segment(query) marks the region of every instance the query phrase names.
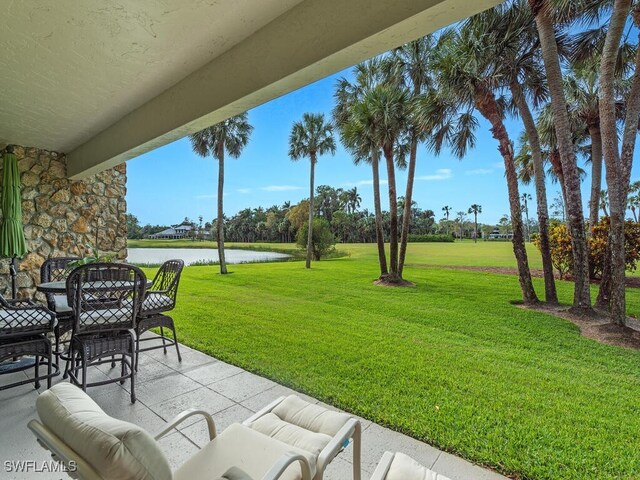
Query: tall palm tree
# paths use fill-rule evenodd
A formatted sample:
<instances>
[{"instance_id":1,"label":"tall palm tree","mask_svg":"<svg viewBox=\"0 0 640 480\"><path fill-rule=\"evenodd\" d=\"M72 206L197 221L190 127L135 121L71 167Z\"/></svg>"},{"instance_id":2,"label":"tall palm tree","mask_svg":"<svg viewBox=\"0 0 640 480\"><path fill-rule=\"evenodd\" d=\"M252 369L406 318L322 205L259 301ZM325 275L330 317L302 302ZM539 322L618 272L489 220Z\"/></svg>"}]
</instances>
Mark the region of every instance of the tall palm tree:
<instances>
[{"instance_id":1,"label":"tall palm tree","mask_svg":"<svg viewBox=\"0 0 640 480\"><path fill-rule=\"evenodd\" d=\"M347 209L348 213L355 213L360 206L362 199L357 190L357 187L353 187L345 192L347 200Z\"/></svg>"},{"instance_id":2,"label":"tall palm tree","mask_svg":"<svg viewBox=\"0 0 640 480\"><path fill-rule=\"evenodd\" d=\"M462 158L470 147L475 145L474 131L480 125L474 115L476 109L491 125L492 136L499 142L499 149L504 161L513 229L512 244L517 263L521 288L524 302L530 304L538 302L531 277L524 240L522 217L512 142L504 124L505 110L505 101L495 95L494 91L497 87L496 78L492 76L492 70L487 53L475 36L473 29L464 26L458 30L448 30L442 36L432 64L435 70L438 81L438 90L435 99L425 95L418 104L418 116L431 133L429 141L433 143L436 151L445 143L450 145L455 155Z\"/></svg>"},{"instance_id":3,"label":"tall palm tree","mask_svg":"<svg viewBox=\"0 0 640 480\"><path fill-rule=\"evenodd\" d=\"M372 117L366 108L362 108L362 103L366 93L376 86L380 81L380 66L378 61L374 59L357 65L354 69L355 79L353 83L343 77L338 81L334 95L336 105L333 111L334 120L339 129L342 143L353 154L353 160L356 165L364 162L370 164L372 169L372 185L373 189L376 239L381 278L388 275L387 261L385 252L383 223L380 192L379 168L380 158L380 149L374 138L375 125Z\"/></svg>"},{"instance_id":4,"label":"tall palm tree","mask_svg":"<svg viewBox=\"0 0 640 480\"><path fill-rule=\"evenodd\" d=\"M386 162L389 200L390 258L390 271L385 280L391 284L397 284L404 283L399 269L398 244L398 216L395 171L395 163L404 164L403 158L402 137L406 130L407 123L411 116L409 105L410 98L405 89L390 83L378 85L366 93L361 104L360 115L370 118L373 128L372 139L382 152Z\"/></svg>"},{"instance_id":5,"label":"tall palm tree","mask_svg":"<svg viewBox=\"0 0 640 480\"><path fill-rule=\"evenodd\" d=\"M501 80L501 87L510 91L512 102L522 120L529 143L530 166L529 177L535 182L538 220L540 228L540 247L543 266L546 302L558 303L548 230L549 217L544 169L540 141L532 112L529 103L536 107L548 97L545 79L540 64L539 43L534 22L525 0L516 0L508 4L501 5L475 16L468 20L469 27L475 29L476 35L491 52L488 56L492 61L493 75Z\"/></svg>"},{"instance_id":6,"label":"tall palm tree","mask_svg":"<svg viewBox=\"0 0 640 480\"><path fill-rule=\"evenodd\" d=\"M628 204L633 216L634 221L638 223L638 213L640 210L640 181L636 181L631 184L629 189Z\"/></svg>"},{"instance_id":7,"label":"tall palm tree","mask_svg":"<svg viewBox=\"0 0 640 480\"><path fill-rule=\"evenodd\" d=\"M335 154L336 148L332 125L325 121L323 114L304 113L302 121L294 122L289 139L289 155L292 160L296 161L304 157L308 157L310 161L310 181L308 235L306 259L306 268L310 269L313 250L312 236L313 230L313 218L314 208L313 204L314 196L314 176L315 166L317 162L318 156L328 153Z\"/></svg>"},{"instance_id":8,"label":"tall palm tree","mask_svg":"<svg viewBox=\"0 0 640 480\"><path fill-rule=\"evenodd\" d=\"M482 213L482 209L481 205L476 204L472 204L470 208L468 209L468 213L474 215L474 243L477 243L478 230L478 226L477 219L478 214Z\"/></svg>"},{"instance_id":9,"label":"tall palm tree","mask_svg":"<svg viewBox=\"0 0 640 480\"><path fill-rule=\"evenodd\" d=\"M632 8L632 0L615 0L602 53L602 58L599 72L600 76L599 104L603 149L609 200L610 224L608 243L609 255L603 269L603 275L598 300L598 305L609 303L612 320L623 326L626 319L625 252L625 242L624 227L627 197L640 114L640 48L637 48L634 73L630 80L631 85L626 100L626 112L622 130L622 141L620 146L616 113L616 90L615 85L616 61L619 56L621 42L628 19L632 17L636 27L640 27L640 3L635 2Z\"/></svg>"},{"instance_id":10,"label":"tall palm tree","mask_svg":"<svg viewBox=\"0 0 640 480\"><path fill-rule=\"evenodd\" d=\"M225 152L234 158L238 158L244 148L248 143L253 127L249 124L247 112L227 119L217 124L189 136L194 152L203 157L212 156L218 160L217 214L216 228L217 234L217 247L221 274L227 274L227 269L224 248L224 212L223 205L224 183L224 168Z\"/></svg>"},{"instance_id":11,"label":"tall palm tree","mask_svg":"<svg viewBox=\"0 0 640 480\"><path fill-rule=\"evenodd\" d=\"M445 205L446 206L442 207L442 211L445 213L445 217L447 221L449 220L449 216L451 211L452 211L452 207Z\"/></svg>"},{"instance_id":12,"label":"tall palm tree","mask_svg":"<svg viewBox=\"0 0 640 480\"><path fill-rule=\"evenodd\" d=\"M566 206L568 214L568 226L571 233L574 271L574 289L573 310L579 313L591 312L591 303L588 256L580 186L580 182L575 151L573 147L571 126L563 86L563 79L554 23L553 13L549 0L528 0L538 31L541 49L551 100L558 146L563 173L566 193Z\"/></svg>"},{"instance_id":13,"label":"tall palm tree","mask_svg":"<svg viewBox=\"0 0 640 480\"><path fill-rule=\"evenodd\" d=\"M530 235L530 230L528 202L532 200L532 196L528 193L524 192L521 196L523 211L525 215L526 222L525 229L527 241L531 242Z\"/></svg>"},{"instance_id":14,"label":"tall palm tree","mask_svg":"<svg viewBox=\"0 0 640 480\"><path fill-rule=\"evenodd\" d=\"M431 52L436 44L435 36L429 35L403 45L393 50L388 62L385 62L388 74L403 87L407 89L412 97L416 98L423 94L425 90L431 88L432 81L429 64ZM413 189L415 178L415 171L417 160L417 149L418 143L424 140L424 131L414 124L409 124L408 129L410 146L404 209L403 209L398 271L401 278L405 261L410 222Z\"/></svg>"}]
</instances>

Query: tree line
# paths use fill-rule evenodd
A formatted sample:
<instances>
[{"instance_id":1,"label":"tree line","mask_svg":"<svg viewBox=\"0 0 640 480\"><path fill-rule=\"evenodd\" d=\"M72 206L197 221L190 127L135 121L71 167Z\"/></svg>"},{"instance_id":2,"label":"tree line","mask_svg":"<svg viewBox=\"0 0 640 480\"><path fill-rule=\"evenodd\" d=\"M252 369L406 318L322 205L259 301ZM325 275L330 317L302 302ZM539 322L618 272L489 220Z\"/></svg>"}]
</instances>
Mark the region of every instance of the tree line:
<instances>
[{"instance_id":1,"label":"tree line","mask_svg":"<svg viewBox=\"0 0 640 480\"><path fill-rule=\"evenodd\" d=\"M336 152L336 134L358 164L369 165L373 175L374 219L381 281L402 285L410 223L418 144L424 144L436 156L446 147L461 159L475 146L480 116L487 120L505 166L513 247L524 304L539 302L531 277L525 244L527 233L518 181L533 181L536 191L537 215L544 274L545 301L558 303L549 243L549 211L546 188L547 166L560 187L568 231L571 237L574 277L573 311L584 314L592 313L589 277L588 236L597 222L602 189L602 164L606 165L606 194L610 224L602 279L596 305L608 311L615 322L625 322L625 284L624 223L640 114L640 55L635 27L640 27L640 2L629 0L555 2L551 0L511 0L447 29L409 43L354 67L352 80L341 78L336 85L331 119L320 113L307 113L292 126L288 150L292 160L308 159L310 166L309 205L306 225L309 230L306 267L311 263L311 242L316 190L314 184L315 165L322 156ZM223 185L225 152L236 158L248 141L252 129L245 113L190 136L195 152L216 157L219 165L217 234L222 272L226 270L224 259ZM581 171L577 161L580 154L589 157L592 171L589 220L585 222L581 194ZM388 232L384 232L380 182L380 162L386 170L389 202ZM509 115L520 119L523 129L518 151L503 122ZM404 210L399 214L395 171L405 167L408 172L404 193ZM389 241L388 255L384 241Z\"/></svg>"}]
</instances>

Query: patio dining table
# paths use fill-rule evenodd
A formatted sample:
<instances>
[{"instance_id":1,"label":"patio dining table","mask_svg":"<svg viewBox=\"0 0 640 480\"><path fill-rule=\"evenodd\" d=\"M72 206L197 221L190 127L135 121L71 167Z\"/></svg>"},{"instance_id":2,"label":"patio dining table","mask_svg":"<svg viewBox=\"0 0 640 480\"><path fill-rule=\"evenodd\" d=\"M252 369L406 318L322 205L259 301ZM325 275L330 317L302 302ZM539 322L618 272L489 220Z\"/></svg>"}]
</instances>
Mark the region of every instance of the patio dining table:
<instances>
[{"instance_id":1,"label":"patio dining table","mask_svg":"<svg viewBox=\"0 0 640 480\"><path fill-rule=\"evenodd\" d=\"M131 289L134 284L132 281L122 280L98 280L100 281L87 282L83 287L85 290L94 289L98 290L103 289ZM47 282L37 285L36 290L43 293L62 294L66 294L66 281L55 281L53 282ZM152 284L152 280L147 280L145 288L150 288Z\"/></svg>"}]
</instances>

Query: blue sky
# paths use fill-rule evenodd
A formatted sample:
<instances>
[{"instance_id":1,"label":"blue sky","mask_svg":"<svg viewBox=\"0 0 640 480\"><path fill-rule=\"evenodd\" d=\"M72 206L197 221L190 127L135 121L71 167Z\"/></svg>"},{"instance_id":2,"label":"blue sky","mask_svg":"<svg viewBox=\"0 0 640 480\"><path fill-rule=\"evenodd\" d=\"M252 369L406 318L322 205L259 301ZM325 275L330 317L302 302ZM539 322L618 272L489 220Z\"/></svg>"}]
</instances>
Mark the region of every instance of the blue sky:
<instances>
[{"instance_id":1,"label":"blue sky","mask_svg":"<svg viewBox=\"0 0 640 480\"><path fill-rule=\"evenodd\" d=\"M250 142L238 159L228 158L225 163L225 214L230 216L247 207L269 206L290 200L293 204L308 196L309 161L292 162L288 156L288 138L293 122L299 120L305 112L322 112L329 117L333 104L333 93L337 79L341 76L350 77L349 71L345 70L249 111L249 119L254 128ZM192 153L189 140L185 138L128 161L128 212L137 216L141 224L178 224L185 216L195 220L202 215L206 221L214 218L216 210L217 162L212 158L205 159ZM414 198L420 208L434 210L438 219L442 217L442 207L449 204L455 212L468 209L472 203L481 204L483 211L478 221L493 224L509 211L504 171L496 140L491 137L487 123L478 115L481 127L476 131L477 145L463 160L458 160L446 149L437 157L422 147L418 152ZM316 186L324 184L334 187L350 188L356 185L363 201L361 208L373 209L370 166L353 166L352 158L339 144L336 155L320 157L316 170ZM515 143L522 128L518 120L507 120L507 128ZM398 195L403 195L406 183L406 172L400 171L396 174ZM548 195L550 204L559 190L559 186L548 182ZM586 212L590 179L587 175L582 188ZM521 186L521 192L528 192L535 198L533 186ZM535 201L530 203L530 216L535 217ZM385 167L381 162L381 178L386 178ZM383 193L383 208L388 208L388 201ZM637 166L631 178L638 179Z\"/></svg>"}]
</instances>

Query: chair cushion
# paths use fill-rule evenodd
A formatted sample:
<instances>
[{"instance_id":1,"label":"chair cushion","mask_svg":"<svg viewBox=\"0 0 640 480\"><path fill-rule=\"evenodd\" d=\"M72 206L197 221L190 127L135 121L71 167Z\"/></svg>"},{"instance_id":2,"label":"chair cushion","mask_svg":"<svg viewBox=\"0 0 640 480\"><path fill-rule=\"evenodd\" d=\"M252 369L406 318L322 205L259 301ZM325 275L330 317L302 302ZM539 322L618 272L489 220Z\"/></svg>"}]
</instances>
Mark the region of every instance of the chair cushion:
<instances>
[{"instance_id":1,"label":"chair cushion","mask_svg":"<svg viewBox=\"0 0 640 480\"><path fill-rule=\"evenodd\" d=\"M228 476L231 468L236 467L250 479L257 480L262 479L278 460L281 456L290 451L303 455L308 459L311 469L311 475L315 476L315 459L309 453L268 437L246 426L239 424L232 424L191 458L174 473L174 480L193 480L197 478L206 478L216 478ZM289 467L280 478L280 480L301 480L301 472L298 461Z\"/></svg>"},{"instance_id":2,"label":"chair cushion","mask_svg":"<svg viewBox=\"0 0 640 480\"><path fill-rule=\"evenodd\" d=\"M172 473L168 463L156 441L143 429L133 424L115 419L109 416L83 391L70 383L59 383L41 394L36 401L36 409L43 424L87 462L106 480L117 479L172 480Z\"/></svg>"},{"instance_id":3,"label":"chair cushion","mask_svg":"<svg viewBox=\"0 0 640 480\"><path fill-rule=\"evenodd\" d=\"M252 428L270 437L275 438L285 443L307 451L312 454L317 458L324 447L328 444L332 437L326 434L314 432L282 420L273 413L268 413L251 424Z\"/></svg>"},{"instance_id":4,"label":"chair cushion","mask_svg":"<svg viewBox=\"0 0 640 480\"><path fill-rule=\"evenodd\" d=\"M66 295L53 295L53 298L55 306L55 313L69 313L73 310L69 307Z\"/></svg>"},{"instance_id":5,"label":"chair cushion","mask_svg":"<svg viewBox=\"0 0 640 480\"><path fill-rule=\"evenodd\" d=\"M402 453L396 453L385 478L385 480L449 480L448 478L433 471L425 467L414 460L410 457Z\"/></svg>"},{"instance_id":6,"label":"chair cushion","mask_svg":"<svg viewBox=\"0 0 640 480\"><path fill-rule=\"evenodd\" d=\"M272 412L284 421L314 432L321 433L328 435L333 436L340 430L351 417L347 413L332 411L319 405L313 404L306 401L295 395L291 395L286 398L274 408Z\"/></svg>"},{"instance_id":7,"label":"chair cushion","mask_svg":"<svg viewBox=\"0 0 640 480\"><path fill-rule=\"evenodd\" d=\"M154 310L166 308L171 308L173 304L173 300L171 297L158 293L152 292L148 292L142 305L141 309L141 313L150 310Z\"/></svg>"},{"instance_id":8,"label":"chair cushion","mask_svg":"<svg viewBox=\"0 0 640 480\"><path fill-rule=\"evenodd\" d=\"M16 329L22 327L29 327L29 329L33 329L33 327L49 327L51 321L51 317L47 310L35 309L11 310L0 309L0 331L4 329ZM53 327L56 323L56 320L54 319Z\"/></svg>"},{"instance_id":9,"label":"chair cushion","mask_svg":"<svg viewBox=\"0 0 640 480\"><path fill-rule=\"evenodd\" d=\"M247 473L240 469L236 467L232 467L220 477L215 480L253 480Z\"/></svg>"}]
</instances>

